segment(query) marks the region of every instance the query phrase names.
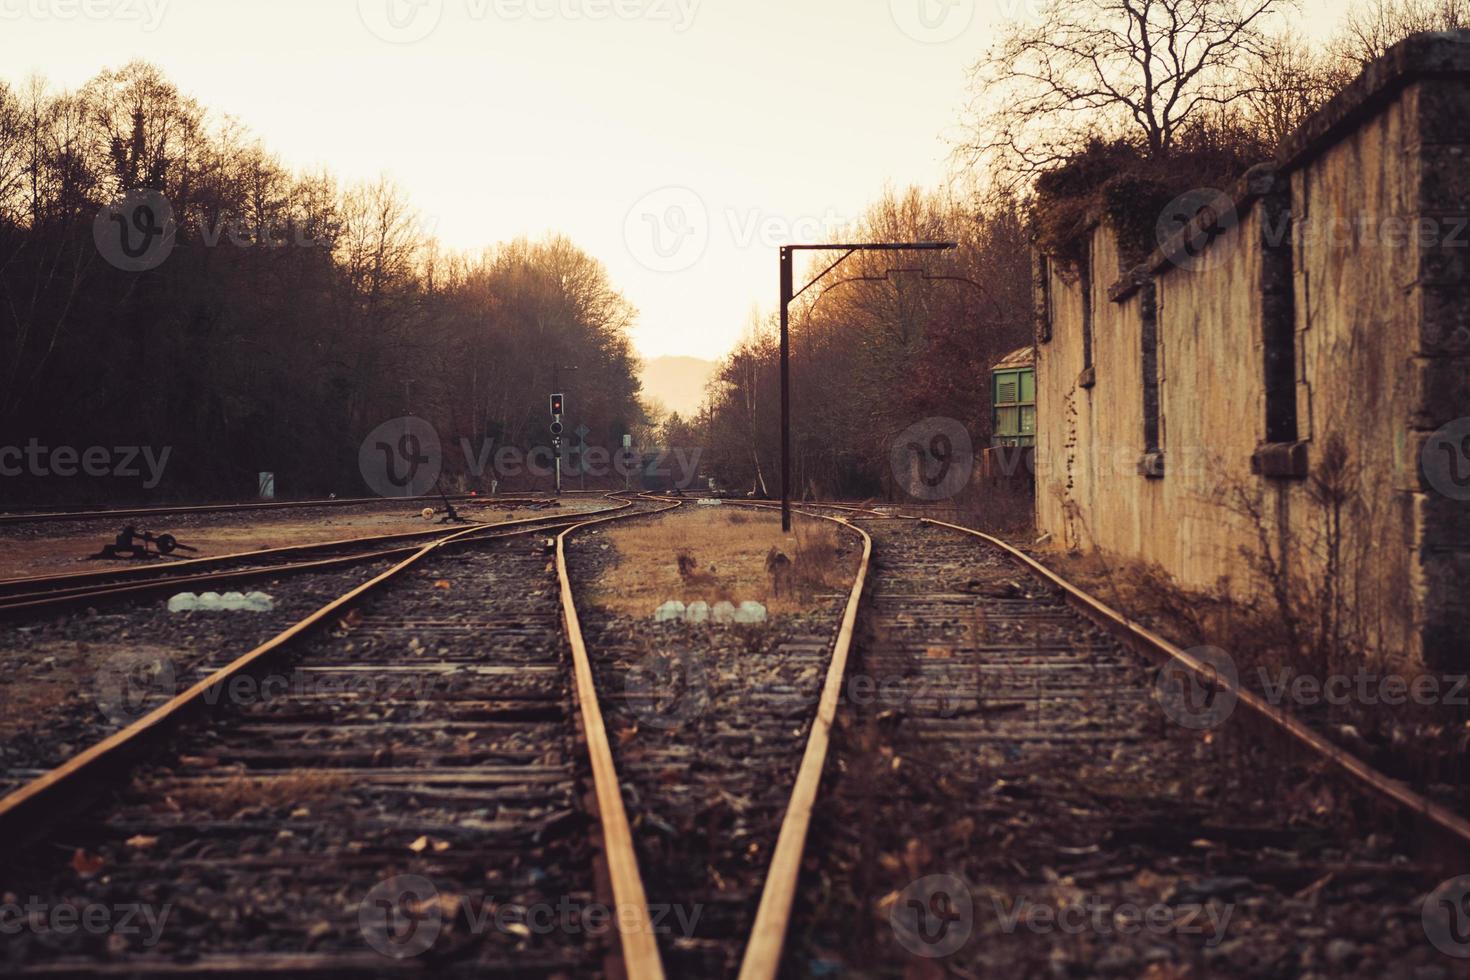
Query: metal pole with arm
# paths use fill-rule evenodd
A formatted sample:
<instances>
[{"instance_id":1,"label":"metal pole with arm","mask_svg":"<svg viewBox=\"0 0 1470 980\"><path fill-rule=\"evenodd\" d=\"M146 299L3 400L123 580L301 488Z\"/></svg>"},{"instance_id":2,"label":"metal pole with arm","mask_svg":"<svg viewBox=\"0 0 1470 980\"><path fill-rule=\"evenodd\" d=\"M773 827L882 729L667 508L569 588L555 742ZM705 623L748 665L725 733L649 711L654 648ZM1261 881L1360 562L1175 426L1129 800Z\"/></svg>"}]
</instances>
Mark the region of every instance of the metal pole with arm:
<instances>
[{"instance_id":1,"label":"metal pole with arm","mask_svg":"<svg viewBox=\"0 0 1470 980\"><path fill-rule=\"evenodd\" d=\"M958 248L958 244L951 242L920 242L910 243L825 244L783 246L780 250L780 348L782 487L782 532L790 532L792 526L791 513L790 353L789 310L791 303L858 251L944 251ZM793 260L796 251L840 251L845 253L799 290L794 289Z\"/></svg>"}]
</instances>

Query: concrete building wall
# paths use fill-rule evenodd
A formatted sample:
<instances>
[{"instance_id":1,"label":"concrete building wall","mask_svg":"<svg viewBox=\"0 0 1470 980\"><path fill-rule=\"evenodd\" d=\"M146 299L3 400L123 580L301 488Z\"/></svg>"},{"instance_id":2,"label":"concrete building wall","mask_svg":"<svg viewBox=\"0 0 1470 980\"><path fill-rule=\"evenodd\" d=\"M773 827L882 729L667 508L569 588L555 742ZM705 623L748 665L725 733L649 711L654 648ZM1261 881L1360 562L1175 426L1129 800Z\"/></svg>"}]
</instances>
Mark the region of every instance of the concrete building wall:
<instances>
[{"instance_id":1,"label":"concrete building wall","mask_svg":"<svg viewBox=\"0 0 1470 980\"><path fill-rule=\"evenodd\" d=\"M1424 35L1398 47L1301 129L1274 165L1258 168L1227 195L1234 206L1219 222L1191 227L1137 267L1122 268L1116 233L1101 216L1083 246L1089 269L1046 260L1039 269L1037 518L1059 545L1157 563L1187 588L1210 590L1226 581L1237 596L1268 587L1250 566L1274 562L1291 592L1307 605L1332 603L1356 647L1437 665L1470 663L1470 502L1449 498L1427 478L1419 462L1427 440L1470 413L1470 232L1463 223L1470 206L1470 34ZM1157 412L1149 409L1148 379L1157 380ZM1085 352L1090 303L1092 368Z\"/></svg>"}]
</instances>

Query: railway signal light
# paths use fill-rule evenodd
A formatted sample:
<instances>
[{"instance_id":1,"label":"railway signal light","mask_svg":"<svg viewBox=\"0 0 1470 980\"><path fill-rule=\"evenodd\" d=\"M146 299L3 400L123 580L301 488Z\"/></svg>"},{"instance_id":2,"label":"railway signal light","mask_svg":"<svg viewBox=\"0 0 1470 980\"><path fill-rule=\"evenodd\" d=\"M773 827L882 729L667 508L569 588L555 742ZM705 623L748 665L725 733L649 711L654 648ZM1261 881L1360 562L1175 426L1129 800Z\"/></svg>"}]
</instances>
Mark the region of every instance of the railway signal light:
<instances>
[{"instance_id":1,"label":"railway signal light","mask_svg":"<svg viewBox=\"0 0 1470 980\"><path fill-rule=\"evenodd\" d=\"M550 410L552 417L552 422L550 428L553 438L553 444L556 463L555 476L557 497L561 495L562 485L561 446L561 437L564 431L563 418L565 407L565 397L563 393L551 393L550 398Z\"/></svg>"}]
</instances>

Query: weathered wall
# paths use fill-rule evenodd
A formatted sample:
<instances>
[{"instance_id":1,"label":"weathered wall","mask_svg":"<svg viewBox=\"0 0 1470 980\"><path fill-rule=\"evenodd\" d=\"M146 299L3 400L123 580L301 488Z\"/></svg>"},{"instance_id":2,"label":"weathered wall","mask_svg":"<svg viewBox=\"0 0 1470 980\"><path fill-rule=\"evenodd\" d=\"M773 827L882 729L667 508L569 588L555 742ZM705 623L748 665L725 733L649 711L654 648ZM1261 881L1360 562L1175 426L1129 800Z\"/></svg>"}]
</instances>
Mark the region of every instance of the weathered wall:
<instances>
[{"instance_id":1,"label":"weathered wall","mask_svg":"<svg viewBox=\"0 0 1470 980\"><path fill-rule=\"evenodd\" d=\"M1421 473L1420 454L1431 433L1470 414L1469 234L1462 223L1470 200L1470 32L1420 37L1400 46L1302 129L1276 165L1256 169L1231 195L1234 219L1191 228L1136 268L1121 269L1115 233L1101 218L1087 243L1092 281L1057 262L1043 272L1047 308L1038 346L1037 525L1066 547L1095 548L1159 564L1186 587L1210 590L1227 578L1236 594L1266 587L1242 555L1271 558L1285 568L1294 595L1336 605L1346 631L1373 651L1441 664L1470 660L1470 504L1438 494ZM1294 376L1277 375L1272 391L1295 393L1296 439L1267 436L1268 347L1293 337ZM1151 306L1155 337L1159 437L1152 447L1145 428L1145 374ZM1092 372L1084 374L1084 303L1092 306Z\"/></svg>"}]
</instances>

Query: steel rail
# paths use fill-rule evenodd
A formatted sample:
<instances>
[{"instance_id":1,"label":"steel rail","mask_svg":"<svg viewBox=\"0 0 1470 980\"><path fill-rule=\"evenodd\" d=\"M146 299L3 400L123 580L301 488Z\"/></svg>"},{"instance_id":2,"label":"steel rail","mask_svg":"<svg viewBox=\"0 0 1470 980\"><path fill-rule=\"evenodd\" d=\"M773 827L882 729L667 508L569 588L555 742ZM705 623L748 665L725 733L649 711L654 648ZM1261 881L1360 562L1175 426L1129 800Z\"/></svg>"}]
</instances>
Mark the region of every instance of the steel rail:
<instances>
[{"instance_id":1,"label":"steel rail","mask_svg":"<svg viewBox=\"0 0 1470 980\"><path fill-rule=\"evenodd\" d=\"M624 971L631 980L661 980L665 975L657 945L621 787L596 690L595 679L575 603L564 547L570 534L615 518L590 520L565 530L556 538L556 562L566 634L572 652L574 684L590 760L607 865L613 893ZM677 499L669 506L651 513L660 514L683 506Z\"/></svg>"},{"instance_id":2,"label":"steel rail","mask_svg":"<svg viewBox=\"0 0 1470 980\"><path fill-rule=\"evenodd\" d=\"M357 546L387 544L446 535L453 532L441 528L348 538L212 556L109 569L98 569L41 576L25 576L0 579L0 596L18 590L53 584L73 584L87 582L101 582L118 578L138 577L181 569L213 567L220 564L337 550ZM511 522L475 522L477 526L503 525ZM576 515L546 515L550 517Z\"/></svg>"},{"instance_id":3,"label":"steel rail","mask_svg":"<svg viewBox=\"0 0 1470 980\"><path fill-rule=\"evenodd\" d=\"M871 536L845 519L796 510L797 514L829 521L856 532L863 540L862 558L845 609L808 741L771 859L754 922L739 972L739 980L768 980L778 975L799 879L809 829L829 751L832 730L840 700L858 614L871 563L873 544Z\"/></svg>"},{"instance_id":4,"label":"steel rail","mask_svg":"<svg viewBox=\"0 0 1470 980\"><path fill-rule=\"evenodd\" d=\"M0 525L139 517L280 510L296 508L331 508L335 507L443 502L444 496L427 496L396 498L379 497L319 500L258 502L228 504L184 505L169 507L40 512L0 513ZM494 503L503 502L530 502L532 498L506 498L480 497L467 494L450 494L447 499L458 502L483 501Z\"/></svg>"},{"instance_id":5,"label":"steel rail","mask_svg":"<svg viewBox=\"0 0 1470 980\"><path fill-rule=\"evenodd\" d=\"M358 545L370 546L442 536L450 532L441 529L334 540L318 544L296 545L144 565L132 565L124 567L0 579L0 598L20 594L46 591L52 587L63 588L78 587L89 583L105 584L132 579L161 578L168 572L198 570L247 561L256 561L322 552L331 552Z\"/></svg>"},{"instance_id":6,"label":"steel rail","mask_svg":"<svg viewBox=\"0 0 1470 980\"><path fill-rule=\"evenodd\" d=\"M226 569L194 575L160 575L137 583L104 581L94 586L67 586L66 582L78 580L70 576L10 581L33 587L54 583L64 587L6 595L0 592L0 616L79 606L91 602L166 593L182 585L234 582L317 571L410 555L419 549L416 545L384 550L364 552L303 562ZM447 541L460 532L438 531L357 539L333 545L297 546L196 561L216 564L275 557L303 551L339 550L342 543L388 543L396 540L429 537ZM481 524L463 530L489 531L543 523L556 526L584 515L559 514L520 520ZM183 562L162 568L125 569L120 572L145 573L176 569L194 563ZM104 580L112 576L105 573L82 573L78 578L85 580L96 576Z\"/></svg>"},{"instance_id":7,"label":"steel rail","mask_svg":"<svg viewBox=\"0 0 1470 980\"><path fill-rule=\"evenodd\" d=\"M838 510L878 518L900 516L896 514L886 515L876 509L854 504L837 503L816 501L805 501L795 505L799 507L818 507ZM779 510L781 506L779 502L771 501L731 500L724 500L723 503L730 505L748 506L771 510ZM808 516L824 516L804 512Z\"/></svg>"},{"instance_id":8,"label":"steel rail","mask_svg":"<svg viewBox=\"0 0 1470 980\"><path fill-rule=\"evenodd\" d=\"M1181 648L1094 597L1007 542L978 530L928 518L915 518L923 523L958 531L985 541L1062 591L1070 602L1089 618L1156 662L1179 664L1204 683L1229 692L1257 721L1323 760L1355 784L1394 809L1412 814L1421 833L1438 848L1461 860L1470 857L1470 821L1416 791L1335 744L1298 719L1276 707Z\"/></svg>"},{"instance_id":9,"label":"steel rail","mask_svg":"<svg viewBox=\"0 0 1470 980\"><path fill-rule=\"evenodd\" d=\"M105 783L106 775L123 771L126 754L139 750L149 739L167 732L188 713L206 703L206 695L263 662L290 644L446 546L461 543L497 529L491 525L466 529L420 547L411 556L327 604L200 681L136 721L0 799L0 854L28 839L35 827L44 822L49 807L67 795L83 796ZM499 535L501 538L536 532L536 527ZM629 500L615 510L626 510L634 506Z\"/></svg>"},{"instance_id":10,"label":"steel rail","mask_svg":"<svg viewBox=\"0 0 1470 980\"><path fill-rule=\"evenodd\" d=\"M248 567L187 575L151 578L138 582L120 582L68 587L50 590L46 589L0 596L0 613L12 610L26 610L68 605L94 598L104 598L129 594L141 595L178 586L195 584L236 582L278 573L288 574L408 555L418 550L419 545L367 552L302 562Z\"/></svg>"}]
</instances>

